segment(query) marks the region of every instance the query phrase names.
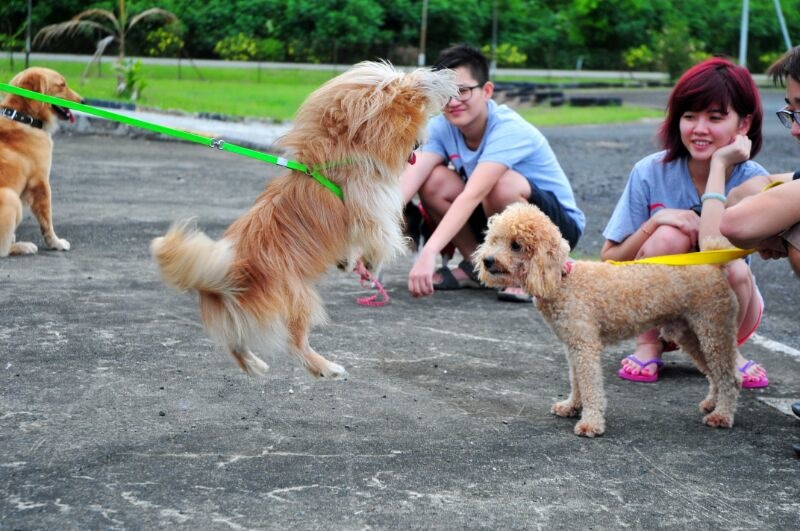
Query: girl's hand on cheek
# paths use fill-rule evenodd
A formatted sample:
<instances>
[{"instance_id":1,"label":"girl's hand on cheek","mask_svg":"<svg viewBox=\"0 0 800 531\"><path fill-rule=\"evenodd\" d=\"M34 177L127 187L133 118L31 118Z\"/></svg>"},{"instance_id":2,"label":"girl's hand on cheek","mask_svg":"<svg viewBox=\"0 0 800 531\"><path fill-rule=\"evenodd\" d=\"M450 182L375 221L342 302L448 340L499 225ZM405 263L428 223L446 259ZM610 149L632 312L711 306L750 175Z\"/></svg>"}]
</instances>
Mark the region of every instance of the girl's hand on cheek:
<instances>
[{"instance_id":1,"label":"girl's hand on cheek","mask_svg":"<svg viewBox=\"0 0 800 531\"><path fill-rule=\"evenodd\" d=\"M752 142L748 136L739 134L728 145L716 150L712 156L712 162L716 162L720 163L727 168L734 165L749 159L752 145Z\"/></svg>"}]
</instances>

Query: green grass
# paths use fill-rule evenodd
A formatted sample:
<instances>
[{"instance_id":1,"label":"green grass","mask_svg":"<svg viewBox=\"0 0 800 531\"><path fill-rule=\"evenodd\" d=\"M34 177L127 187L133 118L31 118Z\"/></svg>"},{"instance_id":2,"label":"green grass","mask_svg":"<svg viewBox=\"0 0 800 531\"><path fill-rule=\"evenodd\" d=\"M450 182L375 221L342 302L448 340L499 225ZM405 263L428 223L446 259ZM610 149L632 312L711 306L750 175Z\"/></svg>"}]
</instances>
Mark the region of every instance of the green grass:
<instances>
[{"instance_id":1,"label":"green grass","mask_svg":"<svg viewBox=\"0 0 800 531\"><path fill-rule=\"evenodd\" d=\"M648 118L663 119L663 112L656 109L634 106L614 106L572 107L565 105L557 107L552 107L545 105L516 109L528 121L537 126L587 125L608 124L633 122Z\"/></svg>"},{"instance_id":2,"label":"green grass","mask_svg":"<svg viewBox=\"0 0 800 531\"><path fill-rule=\"evenodd\" d=\"M303 70L276 70L237 68L219 68L203 67L196 71L189 62L184 62L179 73L178 66L142 65L146 85L137 104L146 108L177 111L218 113L225 115L281 121L291 120L300 104L313 90L338 73L333 71ZM639 107L592 107L574 108L566 106L551 108L545 104L534 107L521 107L517 109L527 120L538 126L595 124L630 122L652 117L656 118L664 116L660 111ZM32 66L47 66L64 74L71 86L85 98L121 101L128 101L114 96L115 78L112 68L113 59L105 58L101 67L101 77L94 70L84 84L80 81L87 64L71 62L31 62ZM22 62L17 59L13 71L6 59L0 56L0 80L7 81L23 67Z\"/></svg>"}]
</instances>

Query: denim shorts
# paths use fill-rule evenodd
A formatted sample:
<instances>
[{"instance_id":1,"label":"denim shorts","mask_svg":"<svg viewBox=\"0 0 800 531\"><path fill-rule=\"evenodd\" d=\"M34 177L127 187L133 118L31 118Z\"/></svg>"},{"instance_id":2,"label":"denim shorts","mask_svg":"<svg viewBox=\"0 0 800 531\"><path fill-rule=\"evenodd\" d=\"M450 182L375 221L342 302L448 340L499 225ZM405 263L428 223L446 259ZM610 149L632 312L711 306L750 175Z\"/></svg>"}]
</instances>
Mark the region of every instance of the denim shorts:
<instances>
[{"instance_id":1,"label":"denim shorts","mask_svg":"<svg viewBox=\"0 0 800 531\"><path fill-rule=\"evenodd\" d=\"M569 215L552 192L545 191L536 186L531 179L527 178L532 190L529 203L536 206L553 221L569 244L570 250L574 248L581 236L581 232L578 225ZM469 226L479 242L483 242L487 226L487 216L480 204L473 212L468 221Z\"/></svg>"}]
</instances>

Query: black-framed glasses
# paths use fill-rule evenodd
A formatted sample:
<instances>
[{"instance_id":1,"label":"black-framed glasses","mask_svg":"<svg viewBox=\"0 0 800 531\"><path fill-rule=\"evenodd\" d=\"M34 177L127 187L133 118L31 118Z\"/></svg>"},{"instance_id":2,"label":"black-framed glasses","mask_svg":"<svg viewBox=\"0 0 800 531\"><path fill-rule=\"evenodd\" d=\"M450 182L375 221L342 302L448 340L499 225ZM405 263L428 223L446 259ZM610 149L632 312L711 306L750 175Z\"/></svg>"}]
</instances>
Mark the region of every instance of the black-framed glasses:
<instances>
[{"instance_id":1,"label":"black-framed glasses","mask_svg":"<svg viewBox=\"0 0 800 531\"><path fill-rule=\"evenodd\" d=\"M473 89L479 88L483 86L483 84L477 84L473 86L462 86L458 87L458 96L455 97L458 101L465 102L471 98Z\"/></svg>"},{"instance_id":2,"label":"black-framed glasses","mask_svg":"<svg viewBox=\"0 0 800 531\"><path fill-rule=\"evenodd\" d=\"M792 128L792 121L797 122L800 126L800 111L790 111L785 108L777 111L776 114L781 124L787 128Z\"/></svg>"}]
</instances>

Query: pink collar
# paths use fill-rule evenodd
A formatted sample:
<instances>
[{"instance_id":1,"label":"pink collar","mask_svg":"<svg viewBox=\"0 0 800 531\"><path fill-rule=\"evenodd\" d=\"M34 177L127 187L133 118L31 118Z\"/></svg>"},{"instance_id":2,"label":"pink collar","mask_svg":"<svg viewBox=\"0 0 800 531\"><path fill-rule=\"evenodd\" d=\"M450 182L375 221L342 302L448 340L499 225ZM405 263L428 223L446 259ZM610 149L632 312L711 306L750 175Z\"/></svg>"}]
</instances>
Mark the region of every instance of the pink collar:
<instances>
[{"instance_id":1,"label":"pink collar","mask_svg":"<svg viewBox=\"0 0 800 531\"><path fill-rule=\"evenodd\" d=\"M562 278L565 277L572 272L576 262L572 259L568 259L565 263L562 269Z\"/></svg>"}]
</instances>

